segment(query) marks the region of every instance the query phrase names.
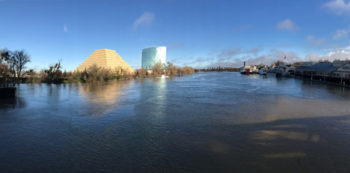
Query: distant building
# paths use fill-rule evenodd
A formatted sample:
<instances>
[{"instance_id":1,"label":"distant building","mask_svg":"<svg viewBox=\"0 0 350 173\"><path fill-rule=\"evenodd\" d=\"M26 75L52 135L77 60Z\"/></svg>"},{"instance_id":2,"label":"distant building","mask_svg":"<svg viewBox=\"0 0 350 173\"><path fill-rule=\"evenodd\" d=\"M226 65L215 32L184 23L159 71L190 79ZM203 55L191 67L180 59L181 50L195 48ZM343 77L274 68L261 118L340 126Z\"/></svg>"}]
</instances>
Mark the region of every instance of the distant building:
<instances>
[{"instance_id":1,"label":"distant building","mask_svg":"<svg viewBox=\"0 0 350 173\"><path fill-rule=\"evenodd\" d=\"M307 61L303 62L300 66L312 66L317 63L313 61Z\"/></svg>"},{"instance_id":2,"label":"distant building","mask_svg":"<svg viewBox=\"0 0 350 173\"><path fill-rule=\"evenodd\" d=\"M334 61L333 62L333 66L337 68L339 68L345 65L350 63L350 61L348 60L336 60Z\"/></svg>"},{"instance_id":3,"label":"distant building","mask_svg":"<svg viewBox=\"0 0 350 173\"><path fill-rule=\"evenodd\" d=\"M309 76L313 76L317 75L320 76L324 76L328 75L337 70L338 69L333 66L333 63L327 62L318 62L320 63L315 63L312 65L308 64L300 66L296 68L295 73L298 75Z\"/></svg>"},{"instance_id":4,"label":"distant building","mask_svg":"<svg viewBox=\"0 0 350 173\"><path fill-rule=\"evenodd\" d=\"M154 47L146 48L142 50L142 68L149 70L151 70L155 64L159 63L165 65L166 63L166 47L162 46L158 47Z\"/></svg>"},{"instance_id":5,"label":"distant building","mask_svg":"<svg viewBox=\"0 0 350 173\"><path fill-rule=\"evenodd\" d=\"M120 56L116 51L109 49L98 49L100 50L95 50L84 62L77 67L76 71L83 71L87 69L93 65L96 65L97 67L114 70L117 69L122 69L129 72L133 72L134 71Z\"/></svg>"},{"instance_id":6,"label":"distant building","mask_svg":"<svg viewBox=\"0 0 350 173\"><path fill-rule=\"evenodd\" d=\"M349 61L342 61L344 62L343 65L337 68L336 72L334 72L335 76L343 78L350 78L350 65Z\"/></svg>"}]
</instances>

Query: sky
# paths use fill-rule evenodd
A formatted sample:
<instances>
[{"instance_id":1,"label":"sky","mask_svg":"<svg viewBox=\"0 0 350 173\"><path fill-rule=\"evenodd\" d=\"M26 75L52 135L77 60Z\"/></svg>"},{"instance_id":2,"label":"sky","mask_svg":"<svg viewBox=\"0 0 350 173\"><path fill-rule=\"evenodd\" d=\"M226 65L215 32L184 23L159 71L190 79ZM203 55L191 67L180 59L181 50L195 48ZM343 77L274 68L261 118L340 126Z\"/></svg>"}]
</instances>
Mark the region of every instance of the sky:
<instances>
[{"instance_id":1,"label":"sky","mask_svg":"<svg viewBox=\"0 0 350 173\"><path fill-rule=\"evenodd\" d=\"M27 68L43 69L61 60L64 69L69 71L73 70L89 56L94 50L104 48L116 50L128 64L134 68L141 68L141 49L152 46L167 46L167 60L179 66L207 67L222 66L241 66L245 60L248 64L269 63L287 57L286 61L292 62L302 60L329 60L350 58L350 0L217 0L0 0L0 48L6 48L12 50L24 49L32 58Z\"/></svg>"}]
</instances>

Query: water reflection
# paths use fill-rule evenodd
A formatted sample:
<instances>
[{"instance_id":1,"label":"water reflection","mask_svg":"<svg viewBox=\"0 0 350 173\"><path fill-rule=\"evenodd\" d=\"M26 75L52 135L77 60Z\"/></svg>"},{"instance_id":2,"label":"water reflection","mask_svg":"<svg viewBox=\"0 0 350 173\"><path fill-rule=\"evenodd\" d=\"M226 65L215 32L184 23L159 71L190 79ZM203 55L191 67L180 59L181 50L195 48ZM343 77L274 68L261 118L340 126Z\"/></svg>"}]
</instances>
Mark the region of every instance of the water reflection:
<instances>
[{"instance_id":1,"label":"water reflection","mask_svg":"<svg viewBox=\"0 0 350 173\"><path fill-rule=\"evenodd\" d=\"M95 116L102 116L108 113L117 108L119 104L118 104L120 100L123 95L128 94L126 89L124 88L132 84L134 81L130 80L128 81L123 81L104 83L96 83L82 84L78 84L78 90L82 97L82 103L85 103L80 107L84 110L84 114L89 114Z\"/></svg>"},{"instance_id":2,"label":"water reflection","mask_svg":"<svg viewBox=\"0 0 350 173\"><path fill-rule=\"evenodd\" d=\"M278 153L268 154L264 155L265 158L270 159L276 159L291 158L301 158L306 156L306 154L301 152L293 152L295 153L291 152L293 153Z\"/></svg>"},{"instance_id":3,"label":"water reflection","mask_svg":"<svg viewBox=\"0 0 350 173\"><path fill-rule=\"evenodd\" d=\"M326 84L319 82L316 81L302 80L300 85L303 90L305 90L305 92L314 92L312 93L319 94L328 94L329 98L335 97L340 98L346 99L350 99L350 95L349 88L347 88L330 84ZM318 93L314 93L316 92L318 92ZM322 92L324 93L321 93Z\"/></svg>"},{"instance_id":4,"label":"water reflection","mask_svg":"<svg viewBox=\"0 0 350 173\"><path fill-rule=\"evenodd\" d=\"M151 97L153 97L150 104L152 104L152 108L153 110L154 111L150 112L151 116L154 116L154 118L160 119L164 117L166 113L165 114L167 94L166 87L166 85L167 79L165 75L160 76L162 77L152 79L152 80L155 84L154 92ZM148 92L146 91L145 91L141 90L141 100L145 95L143 94Z\"/></svg>"},{"instance_id":5,"label":"water reflection","mask_svg":"<svg viewBox=\"0 0 350 173\"><path fill-rule=\"evenodd\" d=\"M144 130L148 137L152 137L159 136L163 129L164 118L166 118L167 114L166 109L167 111L167 81L168 79L164 76L160 77L139 81L139 96L138 101L135 105L134 110L137 116L142 120L140 125ZM152 139L152 143L158 143L158 142Z\"/></svg>"},{"instance_id":6,"label":"water reflection","mask_svg":"<svg viewBox=\"0 0 350 173\"><path fill-rule=\"evenodd\" d=\"M9 109L22 108L26 107L27 104L26 103L24 99L20 97L16 97L14 98L4 99L0 99L0 110L3 109Z\"/></svg>"}]
</instances>

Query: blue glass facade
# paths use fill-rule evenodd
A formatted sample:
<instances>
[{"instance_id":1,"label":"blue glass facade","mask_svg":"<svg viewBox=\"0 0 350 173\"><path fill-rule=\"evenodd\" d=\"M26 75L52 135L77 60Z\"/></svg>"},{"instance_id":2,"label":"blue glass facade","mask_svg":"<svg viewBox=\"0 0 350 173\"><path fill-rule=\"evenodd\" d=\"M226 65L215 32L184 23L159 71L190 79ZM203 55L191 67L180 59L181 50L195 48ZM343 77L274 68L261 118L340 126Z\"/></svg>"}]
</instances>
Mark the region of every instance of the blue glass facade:
<instances>
[{"instance_id":1,"label":"blue glass facade","mask_svg":"<svg viewBox=\"0 0 350 173\"><path fill-rule=\"evenodd\" d=\"M146 48L142 50L142 68L149 70L151 70L154 65L158 63L166 65L166 47L162 46L160 47L154 47Z\"/></svg>"}]
</instances>

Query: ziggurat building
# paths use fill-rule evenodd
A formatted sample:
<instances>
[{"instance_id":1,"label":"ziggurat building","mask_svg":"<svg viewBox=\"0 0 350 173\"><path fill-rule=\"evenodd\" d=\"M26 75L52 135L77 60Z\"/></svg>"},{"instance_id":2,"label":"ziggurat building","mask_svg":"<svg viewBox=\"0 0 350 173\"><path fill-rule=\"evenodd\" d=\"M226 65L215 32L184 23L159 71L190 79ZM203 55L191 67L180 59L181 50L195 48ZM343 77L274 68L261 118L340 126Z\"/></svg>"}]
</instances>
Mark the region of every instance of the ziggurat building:
<instances>
[{"instance_id":1,"label":"ziggurat building","mask_svg":"<svg viewBox=\"0 0 350 173\"><path fill-rule=\"evenodd\" d=\"M98 49L93 52L84 62L77 67L76 71L83 71L94 65L98 67L107 69L111 70L122 69L130 73L134 72L134 71L121 57L116 51L109 49Z\"/></svg>"}]
</instances>

